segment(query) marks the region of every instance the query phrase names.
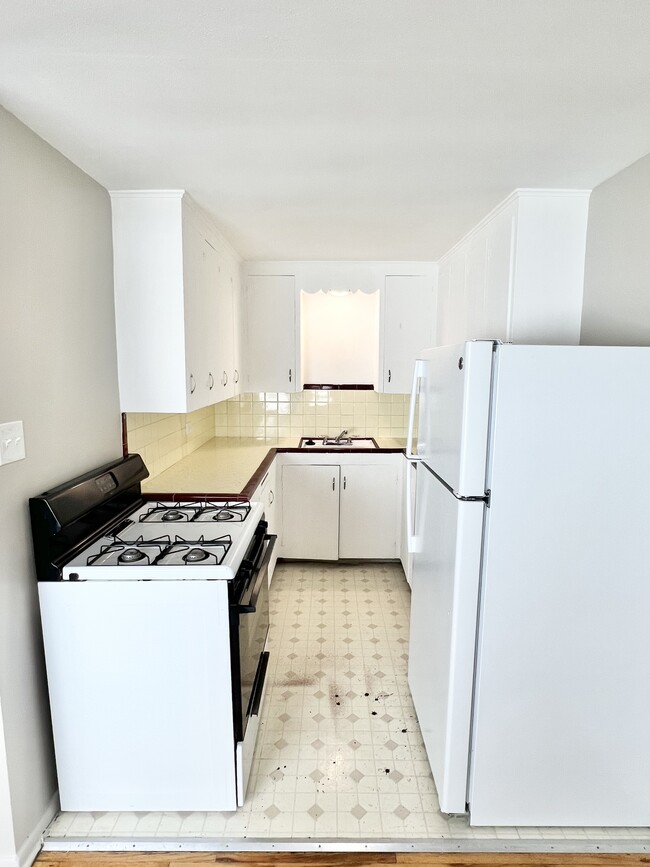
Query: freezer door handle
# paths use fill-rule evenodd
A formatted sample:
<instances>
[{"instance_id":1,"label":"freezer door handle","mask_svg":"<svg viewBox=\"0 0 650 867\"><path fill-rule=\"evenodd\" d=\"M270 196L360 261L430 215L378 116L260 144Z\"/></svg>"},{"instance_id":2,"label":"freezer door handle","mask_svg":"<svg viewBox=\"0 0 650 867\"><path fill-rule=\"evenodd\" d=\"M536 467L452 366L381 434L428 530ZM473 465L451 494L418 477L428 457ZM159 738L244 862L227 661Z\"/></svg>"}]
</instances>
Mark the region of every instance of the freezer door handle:
<instances>
[{"instance_id":1,"label":"freezer door handle","mask_svg":"<svg viewBox=\"0 0 650 867\"><path fill-rule=\"evenodd\" d=\"M425 362L421 359L417 359L415 363L413 377L410 402L408 427L406 449L406 457L412 461L421 461L424 459L412 451L413 438L414 432L415 408L419 392L420 383L424 374L424 368Z\"/></svg>"}]
</instances>

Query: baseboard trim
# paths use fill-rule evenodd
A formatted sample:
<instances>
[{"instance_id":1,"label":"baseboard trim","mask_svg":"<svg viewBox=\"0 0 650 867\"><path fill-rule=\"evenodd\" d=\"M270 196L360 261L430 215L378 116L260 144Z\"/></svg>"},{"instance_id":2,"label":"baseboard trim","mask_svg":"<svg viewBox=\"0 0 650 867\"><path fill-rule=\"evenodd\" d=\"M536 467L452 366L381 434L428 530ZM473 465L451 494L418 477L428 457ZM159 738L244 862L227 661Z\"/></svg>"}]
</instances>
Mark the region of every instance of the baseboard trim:
<instances>
[{"instance_id":1,"label":"baseboard trim","mask_svg":"<svg viewBox=\"0 0 650 867\"><path fill-rule=\"evenodd\" d=\"M59 796L57 791L50 800L44 811L25 841L20 847L14 861L6 864L0 861L0 867L31 867L42 847L44 834L45 830L59 810Z\"/></svg>"}]
</instances>

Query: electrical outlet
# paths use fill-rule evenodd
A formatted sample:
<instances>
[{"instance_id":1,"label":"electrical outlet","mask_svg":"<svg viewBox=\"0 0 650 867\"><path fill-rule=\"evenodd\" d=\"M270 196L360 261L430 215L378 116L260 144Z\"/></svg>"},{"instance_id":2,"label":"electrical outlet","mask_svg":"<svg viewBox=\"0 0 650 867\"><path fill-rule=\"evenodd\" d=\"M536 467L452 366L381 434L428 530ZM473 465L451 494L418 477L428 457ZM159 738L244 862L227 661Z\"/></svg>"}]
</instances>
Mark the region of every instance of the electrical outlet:
<instances>
[{"instance_id":1,"label":"electrical outlet","mask_svg":"<svg viewBox=\"0 0 650 867\"><path fill-rule=\"evenodd\" d=\"M0 465L2 465L21 460L25 458L25 448L23 426L23 421L17 421L0 424Z\"/></svg>"}]
</instances>

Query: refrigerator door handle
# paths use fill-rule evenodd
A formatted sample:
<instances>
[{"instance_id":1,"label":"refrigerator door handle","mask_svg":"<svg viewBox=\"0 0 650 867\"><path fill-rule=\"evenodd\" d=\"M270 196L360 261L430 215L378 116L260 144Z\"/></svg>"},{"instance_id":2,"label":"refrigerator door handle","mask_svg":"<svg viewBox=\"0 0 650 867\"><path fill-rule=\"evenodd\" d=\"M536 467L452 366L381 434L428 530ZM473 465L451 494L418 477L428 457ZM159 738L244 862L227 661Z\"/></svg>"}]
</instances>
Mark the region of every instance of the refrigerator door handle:
<instances>
[{"instance_id":1,"label":"refrigerator door handle","mask_svg":"<svg viewBox=\"0 0 650 867\"><path fill-rule=\"evenodd\" d=\"M415 532L414 511L412 500L412 467L409 462L406 467L406 501L407 549L408 553L418 553L421 549L418 538Z\"/></svg>"},{"instance_id":2,"label":"refrigerator door handle","mask_svg":"<svg viewBox=\"0 0 650 867\"><path fill-rule=\"evenodd\" d=\"M408 427L406 447L406 456L408 460L415 461L421 461L424 459L412 451L415 415L415 407L419 393L419 386L424 374L424 360L420 359L416 359L413 376L410 402Z\"/></svg>"}]
</instances>

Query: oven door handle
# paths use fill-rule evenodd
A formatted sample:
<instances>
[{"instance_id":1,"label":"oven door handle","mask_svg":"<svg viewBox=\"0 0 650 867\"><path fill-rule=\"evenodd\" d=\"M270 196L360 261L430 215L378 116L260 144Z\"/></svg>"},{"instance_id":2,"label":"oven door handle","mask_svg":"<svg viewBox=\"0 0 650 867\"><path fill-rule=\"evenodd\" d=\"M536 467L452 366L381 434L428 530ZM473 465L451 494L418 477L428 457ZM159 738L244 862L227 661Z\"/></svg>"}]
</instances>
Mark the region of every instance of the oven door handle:
<instances>
[{"instance_id":1,"label":"oven door handle","mask_svg":"<svg viewBox=\"0 0 650 867\"><path fill-rule=\"evenodd\" d=\"M264 651L261 655L247 712L248 717L259 715L268 665L269 659L269 651Z\"/></svg>"},{"instance_id":2,"label":"oven door handle","mask_svg":"<svg viewBox=\"0 0 650 867\"><path fill-rule=\"evenodd\" d=\"M266 534L264 539L268 544L262 561L257 571L254 585L246 602L241 601L236 605L239 614L255 613L258 597L264 582L267 578L268 569L271 558L277 539L277 535L273 534Z\"/></svg>"}]
</instances>

